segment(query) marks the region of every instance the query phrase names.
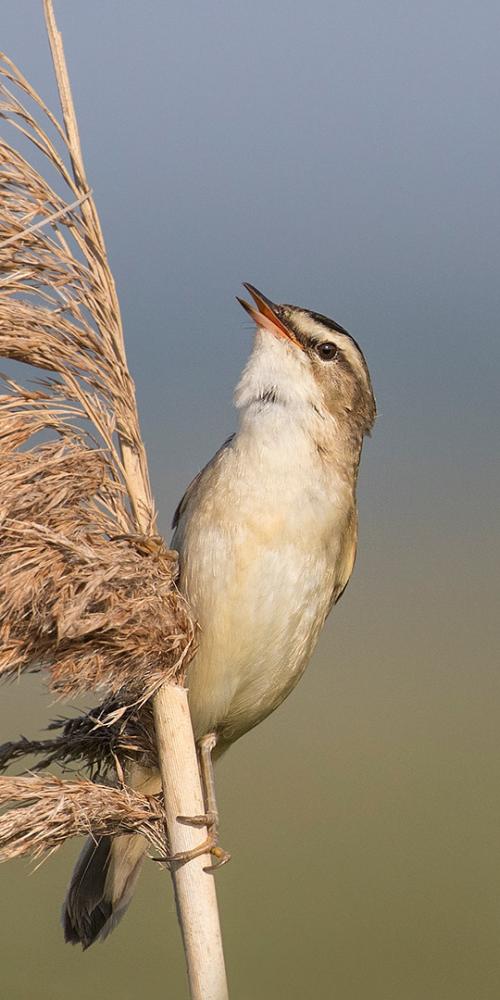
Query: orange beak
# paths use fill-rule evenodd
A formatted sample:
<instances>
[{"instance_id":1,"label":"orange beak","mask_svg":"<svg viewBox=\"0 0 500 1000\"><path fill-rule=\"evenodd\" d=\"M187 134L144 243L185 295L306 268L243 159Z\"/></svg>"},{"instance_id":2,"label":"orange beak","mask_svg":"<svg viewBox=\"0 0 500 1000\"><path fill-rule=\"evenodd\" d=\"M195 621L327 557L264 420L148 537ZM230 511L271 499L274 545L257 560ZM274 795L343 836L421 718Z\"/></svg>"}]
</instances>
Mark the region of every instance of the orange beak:
<instances>
[{"instance_id":1,"label":"orange beak","mask_svg":"<svg viewBox=\"0 0 500 1000\"><path fill-rule=\"evenodd\" d=\"M258 326L266 329L281 339L285 339L292 343L303 351L304 349L302 345L288 328L283 323L279 318L277 314L277 306L249 283L242 283L252 297L257 307L256 308L237 296L238 301L251 317Z\"/></svg>"}]
</instances>

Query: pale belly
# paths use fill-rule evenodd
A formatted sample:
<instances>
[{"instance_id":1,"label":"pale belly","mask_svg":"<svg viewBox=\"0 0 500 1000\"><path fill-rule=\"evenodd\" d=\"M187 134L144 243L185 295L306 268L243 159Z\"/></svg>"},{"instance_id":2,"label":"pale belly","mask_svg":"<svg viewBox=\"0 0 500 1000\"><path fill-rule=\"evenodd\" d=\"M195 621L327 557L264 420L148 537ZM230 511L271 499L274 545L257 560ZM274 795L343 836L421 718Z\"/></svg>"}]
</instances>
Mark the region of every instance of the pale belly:
<instances>
[{"instance_id":1,"label":"pale belly","mask_svg":"<svg viewBox=\"0 0 500 1000\"><path fill-rule=\"evenodd\" d=\"M329 608L335 573L335 559L331 550L313 554L306 541L270 547L268 538L260 538L252 531L245 530L244 537L231 540L232 544L216 546L217 555L210 558L210 569L197 559L196 580L184 582L200 627L199 650L189 669L188 680L190 705L196 738L216 729L222 745L233 742L272 712L292 690L304 671Z\"/></svg>"},{"instance_id":2,"label":"pale belly","mask_svg":"<svg viewBox=\"0 0 500 1000\"><path fill-rule=\"evenodd\" d=\"M172 544L180 553L180 585L200 627L198 651L188 670L189 699L196 739L216 729L221 744L232 743L273 711L292 690L306 667L331 604L334 589L342 577L343 542L353 507L353 496L349 483L322 462L308 435L291 422L285 408L275 406L276 416L262 414L249 430L240 431L232 444L219 452L195 485L182 512Z\"/></svg>"}]
</instances>

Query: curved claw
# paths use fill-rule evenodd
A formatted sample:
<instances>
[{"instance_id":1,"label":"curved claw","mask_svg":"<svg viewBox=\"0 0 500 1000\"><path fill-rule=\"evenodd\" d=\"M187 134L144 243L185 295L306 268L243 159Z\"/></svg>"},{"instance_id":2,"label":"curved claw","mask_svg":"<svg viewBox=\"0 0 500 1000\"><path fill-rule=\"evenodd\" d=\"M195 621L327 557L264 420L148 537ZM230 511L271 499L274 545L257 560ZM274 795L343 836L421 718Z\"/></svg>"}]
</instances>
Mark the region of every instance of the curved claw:
<instances>
[{"instance_id":1,"label":"curved claw","mask_svg":"<svg viewBox=\"0 0 500 1000\"><path fill-rule=\"evenodd\" d=\"M183 864L205 854L209 854L216 859L215 863L203 868L206 873L211 873L224 865L231 859L231 855L216 843L214 837L209 835L202 843L193 848L162 857L154 857L152 860L169 865Z\"/></svg>"},{"instance_id":2,"label":"curved claw","mask_svg":"<svg viewBox=\"0 0 500 1000\"><path fill-rule=\"evenodd\" d=\"M217 859L215 862L210 865L203 868L204 872L212 874L231 860L231 854L218 846L216 845L210 850L210 854Z\"/></svg>"}]
</instances>

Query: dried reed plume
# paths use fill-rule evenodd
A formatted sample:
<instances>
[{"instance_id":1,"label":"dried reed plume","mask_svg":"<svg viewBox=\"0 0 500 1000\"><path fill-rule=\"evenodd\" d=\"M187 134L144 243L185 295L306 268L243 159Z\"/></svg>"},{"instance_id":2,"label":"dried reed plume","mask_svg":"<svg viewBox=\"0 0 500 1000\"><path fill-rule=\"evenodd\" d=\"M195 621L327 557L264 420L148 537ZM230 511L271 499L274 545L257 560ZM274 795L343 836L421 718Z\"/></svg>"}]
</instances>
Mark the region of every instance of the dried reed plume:
<instances>
[{"instance_id":1,"label":"dried reed plume","mask_svg":"<svg viewBox=\"0 0 500 1000\"><path fill-rule=\"evenodd\" d=\"M35 777L5 777L0 783L0 808L7 807L0 815L0 862L26 856L36 859L53 852L72 836L89 835L96 837L126 833L141 833L165 857L166 844L162 834L163 812L157 800L143 796L126 788L119 789L84 781L62 781L53 776Z\"/></svg>"},{"instance_id":2,"label":"dried reed plume","mask_svg":"<svg viewBox=\"0 0 500 1000\"><path fill-rule=\"evenodd\" d=\"M94 203L78 158L79 140L63 129L19 70L3 55L0 64L0 116L31 142L45 163L50 181L10 144L0 140L0 355L42 370L46 378L30 388L3 377L0 399L0 640L0 677L14 677L24 670L47 668L53 690L64 696L103 687L128 703L146 700L164 682L181 670L187 655L193 648L194 631L186 606L175 588L176 556L143 536L153 534L155 517L132 383L126 364L119 307ZM132 487L138 471L145 487L142 501Z\"/></svg>"},{"instance_id":3,"label":"dried reed plume","mask_svg":"<svg viewBox=\"0 0 500 1000\"><path fill-rule=\"evenodd\" d=\"M102 705L76 717L57 719L48 725L48 732L57 733L44 739L30 740L25 737L3 744L0 748L0 773L16 762L30 757L30 770L39 772L55 765L65 769L85 769L93 780L121 781L131 761L138 762L141 766L154 769L158 767L157 751L154 739L154 720L150 701L140 708L121 713L120 704L114 699L107 699Z\"/></svg>"},{"instance_id":4,"label":"dried reed plume","mask_svg":"<svg viewBox=\"0 0 500 1000\"><path fill-rule=\"evenodd\" d=\"M51 0L43 2L62 111L62 126L10 59L0 56L0 117L20 133L29 150L45 165L39 172L19 150L0 139L0 355L42 371L44 377L32 386L3 377L0 409L0 679L45 667L52 689L62 696L104 688L106 699L96 713L67 722L54 740L6 744L0 751L3 766L30 753L45 755L39 765L84 763L96 777L118 777L121 787L111 788L91 782L62 782L53 776L0 777L0 804L11 804L0 817L0 861L27 853L37 856L52 851L70 836L90 832L94 837L138 830L165 852L161 831L166 827L173 853L189 851L206 838L206 830L179 823L178 816L201 814L204 806L186 692L181 681L195 645L195 628L175 584L177 561L155 534L155 513L132 381L127 368L119 306L95 205L86 178L61 37L56 26ZM198 856L187 864L173 867L172 875L193 1000L227 1000L227 988L214 882L203 869L210 859ZM166 809L124 788L123 764L132 753L159 762Z\"/></svg>"}]
</instances>

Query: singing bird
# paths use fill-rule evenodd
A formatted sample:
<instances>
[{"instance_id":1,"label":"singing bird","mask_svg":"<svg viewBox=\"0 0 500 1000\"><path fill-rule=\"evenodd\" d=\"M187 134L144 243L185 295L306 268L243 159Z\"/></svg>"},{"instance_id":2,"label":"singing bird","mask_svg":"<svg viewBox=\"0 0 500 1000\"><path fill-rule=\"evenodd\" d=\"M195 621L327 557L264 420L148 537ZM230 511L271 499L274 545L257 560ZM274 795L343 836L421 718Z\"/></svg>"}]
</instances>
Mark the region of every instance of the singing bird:
<instances>
[{"instance_id":1,"label":"singing bird","mask_svg":"<svg viewBox=\"0 0 500 1000\"><path fill-rule=\"evenodd\" d=\"M294 688L307 665L326 617L345 589L353 569L357 543L356 485L363 440L374 424L376 407L368 368L361 349L347 331L326 316L296 306L275 304L250 284L245 284L254 304L238 299L256 324L254 347L235 391L235 404L240 414L238 428L189 486L175 513L172 546L179 552L180 570L179 584L200 627L198 650L188 669L189 704L205 777L210 776L210 753L216 759L234 742L273 712ZM125 835L88 842L76 866L62 912L66 940L86 947L111 932L129 904L147 845L141 836ZM127 776L128 783L149 795L160 791L159 773L136 767ZM216 811L212 784L207 782L213 853L223 862L227 857L216 846Z\"/></svg>"}]
</instances>

